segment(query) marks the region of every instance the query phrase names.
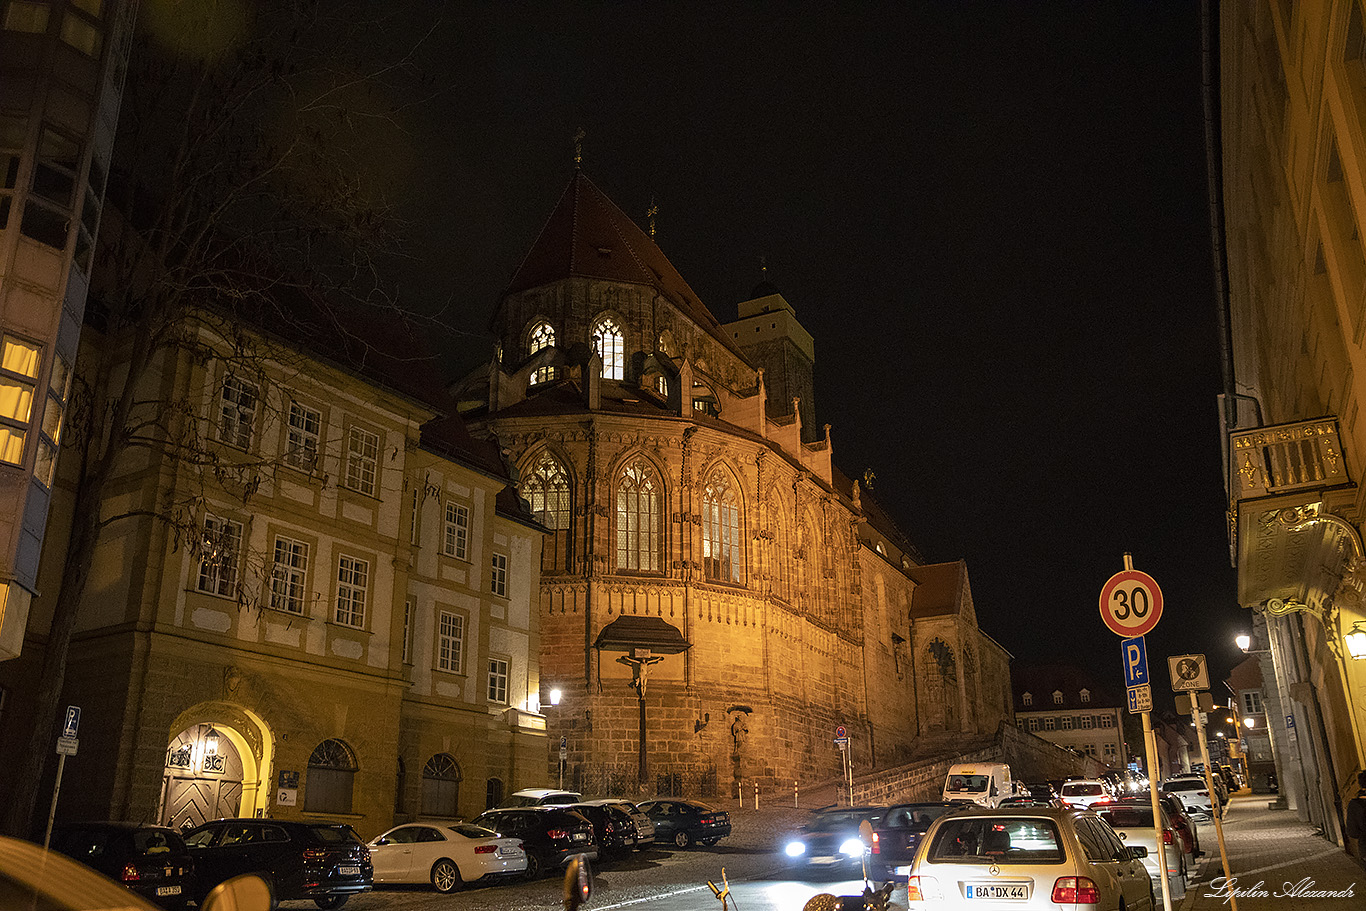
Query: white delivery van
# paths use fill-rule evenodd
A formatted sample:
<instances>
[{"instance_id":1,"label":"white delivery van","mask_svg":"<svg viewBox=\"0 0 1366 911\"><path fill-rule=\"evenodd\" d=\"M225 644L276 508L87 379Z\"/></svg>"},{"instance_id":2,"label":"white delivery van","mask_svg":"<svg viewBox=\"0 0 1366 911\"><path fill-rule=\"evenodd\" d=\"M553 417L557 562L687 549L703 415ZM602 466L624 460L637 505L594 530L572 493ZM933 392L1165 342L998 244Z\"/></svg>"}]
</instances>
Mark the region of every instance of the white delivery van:
<instances>
[{"instance_id":1,"label":"white delivery van","mask_svg":"<svg viewBox=\"0 0 1366 911\"><path fill-rule=\"evenodd\" d=\"M942 795L943 800L975 803L983 806L996 807L1001 800L1014 795L1015 789L1009 765L1000 763L976 763L972 764L955 764L948 770Z\"/></svg>"}]
</instances>

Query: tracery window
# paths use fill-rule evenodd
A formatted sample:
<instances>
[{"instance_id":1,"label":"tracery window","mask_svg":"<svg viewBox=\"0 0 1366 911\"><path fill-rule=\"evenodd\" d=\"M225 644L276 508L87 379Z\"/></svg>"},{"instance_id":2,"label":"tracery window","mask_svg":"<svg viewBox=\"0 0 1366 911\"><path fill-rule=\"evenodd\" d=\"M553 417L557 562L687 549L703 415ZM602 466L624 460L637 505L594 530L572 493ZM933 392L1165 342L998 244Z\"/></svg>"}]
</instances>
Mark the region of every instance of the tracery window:
<instances>
[{"instance_id":1,"label":"tracery window","mask_svg":"<svg viewBox=\"0 0 1366 911\"><path fill-rule=\"evenodd\" d=\"M591 334L593 350L600 355L602 360L601 375L605 379L624 380L624 343L622 330L612 317L604 317L595 324Z\"/></svg>"},{"instance_id":2,"label":"tracery window","mask_svg":"<svg viewBox=\"0 0 1366 911\"><path fill-rule=\"evenodd\" d=\"M541 320L532 327L528 339L528 355L533 355L542 349L554 346L555 342L555 331L548 321ZM534 370L530 377L530 383L534 385L550 381L556 378L556 368L551 365Z\"/></svg>"},{"instance_id":3,"label":"tracery window","mask_svg":"<svg viewBox=\"0 0 1366 911\"><path fill-rule=\"evenodd\" d=\"M703 553L706 578L710 580L737 583L742 581L741 574L743 555L741 546L739 500L734 487L724 472L717 471L707 484L703 493Z\"/></svg>"},{"instance_id":4,"label":"tracery window","mask_svg":"<svg viewBox=\"0 0 1366 911\"><path fill-rule=\"evenodd\" d=\"M569 539L571 511L571 501L568 475L562 463L548 452L542 452L524 475L521 493L527 501L536 520L554 533L545 538L542 553L542 572L563 572L569 569Z\"/></svg>"},{"instance_id":5,"label":"tracery window","mask_svg":"<svg viewBox=\"0 0 1366 911\"><path fill-rule=\"evenodd\" d=\"M777 597L786 600L791 600L790 535L784 517L781 499L775 494L771 494L767 504L766 526L772 535L768 543L769 559L768 571L772 579L773 594Z\"/></svg>"},{"instance_id":6,"label":"tracery window","mask_svg":"<svg viewBox=\"0 0 1366 911\"><path fill-rule=\"evenodd\" d=\"M616 535L617 569L629 571L660 572L662 489L653 470L644 460L637 460L623 470L616 483Z\"/></svg>"}]
</instances>

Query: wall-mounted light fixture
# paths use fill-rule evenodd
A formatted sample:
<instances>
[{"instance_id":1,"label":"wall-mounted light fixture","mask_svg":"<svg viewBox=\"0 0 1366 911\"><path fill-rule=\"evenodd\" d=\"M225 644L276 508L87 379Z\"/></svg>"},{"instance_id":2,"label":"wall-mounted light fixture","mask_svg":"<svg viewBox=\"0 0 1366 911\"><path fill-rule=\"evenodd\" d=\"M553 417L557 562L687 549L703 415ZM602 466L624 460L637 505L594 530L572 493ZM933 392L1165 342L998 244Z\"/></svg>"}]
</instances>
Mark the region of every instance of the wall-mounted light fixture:
<instances>
[{"instance_id":1,"label":"wall-mounted light fixture","mask_svg":"<svg viewBox=\"0 0 1366 911\"><path fill-rule=\"evenodd\" d=\"M549 701L552 706L559 706L563 694L560 688L556 687L551 689L549 692Z\"/></svg>"},{"instance_id":2,"label":"wall-mounted light fixture","mask_svg":"<svg viewBox=\"0 0 1366 911\"><path fill-rule=\"evenodd\" d=\"M211 723L209 729L205 737L205 754L210 757L217 756L220 743L220 736Z\"/></svg>"},{"instance_id":3,"label":"wall-mounted light fixture","mask_svg":"<svg viewBox=\"0 0 1366 911\"><path fill-rule=\"evenodd\" d=\"M1344 635L1344 642L1351 658L1359 660L1366 659L1366 621L1356 621L1349 632Z\"/></svg>"},{"instance_id":4,"label":"wall-mounted light fixture","mask_svg":"<svg viewBox=\"0 0 1366 911\"><path fill-rule=\"evenodd\" d=\"M1240 634L1235 637L1235 642L1237 646L1241 651L1246 652L1251 648L1251 637L1247 634Z\"/></svg>"},{"instance_id":5,"label":"wall-mounted light fixture","mask_svg":"<svg viewBox=\"0 0 1366 911\"><path fill-rule=\"evenodd\" d=\"M1255 718L1248 716L1243 718L1243 724L1249 729L1255 728Z\"/></svg>"}]
</instances>

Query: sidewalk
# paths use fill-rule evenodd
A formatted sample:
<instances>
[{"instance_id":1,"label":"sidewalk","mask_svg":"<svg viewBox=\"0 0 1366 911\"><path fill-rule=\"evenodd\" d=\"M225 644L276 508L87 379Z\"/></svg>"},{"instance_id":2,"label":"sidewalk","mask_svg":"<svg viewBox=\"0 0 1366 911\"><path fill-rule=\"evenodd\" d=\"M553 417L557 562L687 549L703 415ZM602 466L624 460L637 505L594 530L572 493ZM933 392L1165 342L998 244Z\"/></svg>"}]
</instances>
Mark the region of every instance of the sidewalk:
<instances>
[{"instance_id":1,"label":"sidewalk","mask_svg":"<svg viewBox=\"0 0 1366 911\"><path fill-rule=\"evenodd\" d=\"M1318 835L1315 828L1299 820L1293 811L1267 809L1273 797L1269 795L1234 796L1222 821L1230 872L1236 883L1238 909L1273 909L1277 911L1331 911L1366 908L1366 872L1340 847ZM1226 889L1220 887L1224 876L1215 825L1212 821L1200 823L1201 858L1183 900L1173 903L1174 911L1223 911L1230 908ZM1341 892L1341 898L1314 893Z\"/></svg>"}]
</instances>

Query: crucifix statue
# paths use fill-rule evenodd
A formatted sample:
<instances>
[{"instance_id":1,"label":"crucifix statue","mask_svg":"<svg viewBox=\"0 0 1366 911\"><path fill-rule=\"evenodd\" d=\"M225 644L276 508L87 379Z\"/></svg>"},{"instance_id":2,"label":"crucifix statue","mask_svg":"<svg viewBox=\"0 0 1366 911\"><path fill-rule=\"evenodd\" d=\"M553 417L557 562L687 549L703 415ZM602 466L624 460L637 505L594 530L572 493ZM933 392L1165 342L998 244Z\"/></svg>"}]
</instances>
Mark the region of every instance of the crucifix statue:
<instances>
[{"instance_id":1,"label":"crucifix statue","mask_svg":"<svg viewBox=\"0 0 1366 911\"><path fill-rule=\"evenodd\" d=\"M631 668L633 675L631 686L637 691L639 711L639 731L638 783L643 789L648 784L648 772L645 697L650 667L663 660L663 655L652 655L649 649L639 648L632 648L629 654L618 657L616 661Z\"/></svg>"}]
</instances>

